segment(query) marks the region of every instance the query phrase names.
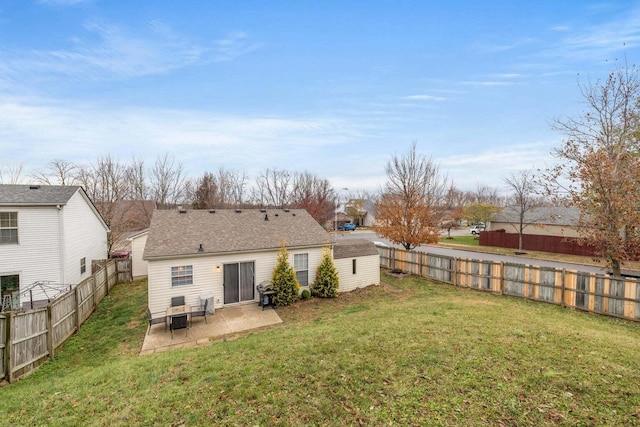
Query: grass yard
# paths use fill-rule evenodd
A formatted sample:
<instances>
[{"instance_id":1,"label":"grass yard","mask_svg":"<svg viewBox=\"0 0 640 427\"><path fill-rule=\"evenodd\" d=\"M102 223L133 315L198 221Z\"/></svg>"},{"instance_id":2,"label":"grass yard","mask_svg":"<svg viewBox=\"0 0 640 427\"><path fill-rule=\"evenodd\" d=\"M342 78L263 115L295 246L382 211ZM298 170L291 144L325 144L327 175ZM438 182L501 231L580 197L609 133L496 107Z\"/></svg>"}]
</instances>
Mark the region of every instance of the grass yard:
<instances>
[{"instance_id":1,"label":"grass yard","mask_svg":"<svg viewBox=\"0 0 640 427\"><path fill-rule=\"evenodd\" d=\"M453 236L452 235L450 239L446 234L444 236L440 236L440 243L447 244L463 245L468 246L472 246L479 247L479 238L474 235L463 235Z\"/></svg>"},{"instance_id":2,"label":"grass yard","mask_svg":"<svg viewBox=\"0 0 640 427\"><path fill-rule=\"evenodd\" d=\"M335 300L311 300L277 310L285 322L281 325L205 346L137 357L147 327L144 315L146 282L117 286L92 317L64 348L64 352L26 379L0 389L1 424L8 425L230 425L466 425L518 426L563 425L640 425L640 326L515 298L490 295L414 278L397 279L383 275L385 284L346 294Z\"/></svg>"}]
</instances>

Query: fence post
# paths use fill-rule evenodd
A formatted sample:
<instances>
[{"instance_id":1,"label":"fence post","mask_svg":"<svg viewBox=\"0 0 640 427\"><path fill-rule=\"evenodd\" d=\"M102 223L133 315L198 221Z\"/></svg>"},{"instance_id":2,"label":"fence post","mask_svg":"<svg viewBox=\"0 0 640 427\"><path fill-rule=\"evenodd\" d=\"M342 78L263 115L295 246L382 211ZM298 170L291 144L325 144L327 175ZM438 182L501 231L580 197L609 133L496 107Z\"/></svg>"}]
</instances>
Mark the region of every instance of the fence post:
<instances>
[{"instance_id":1,"label":"fence post","mask_svg":"<svg viewBox=\"0 0 640 427\"><path fill-rule=\"evenodd\" d=\"M5 349L6 353L5 362L6 369L5 369L7 381L10 383L14 382L13 372L11 368L11 349L13 341L13 335L12 331L13 323L13 311L6 312L6 325L5 323L6 331L6 342Z\"/></svg>"},{"instance_id":2,"label":"fence post","mask_svg":"<svg viewBox=\"0 0 640 427\"><path fill-rule=\"evenodd\" d=\"M458 281L459 259L454 257L452 260L453 260L452 271L452 276L453 274L452 281L454 286L458 286Z\"/></svg>"},{"instance_id":3,"label":"fence post","mask_svg":"<svg viewBox=\"0 0 640 427\"><path fill-rule=\"evenodd\" d=\"M501 261L500 264L501 275L500 282L500 293L501 295L505 293L505 287L506 269L504 261Z\"/></svg>"},{"instance_id":4,"label":"fence post","mask_svg":"<svg viewBox=\"0 0 640 427\"><path fill-rule=\"evenodd\" d=\"M47 310L46 316L47 322L47 345L49 353L49 358L50 360L54 358L53 329L52 312L51 308L51 304L49 303L46 308Z\"/></svg>"},{"instance_id":5,"label":"fence post","mask_svg":"<svg viewBox=\"0 0 640 427\"><path fill-rule=\"evenodd\" d=\"M75 301L75 317L74 315L75 321L76 331L79 330L80 326L80 314L79 316L80 301L81 299L79 293L79 286L78 286L74 289Z\"/></svg>"},{"instance_id":6,"label":"fence post","mask_svg":"<svg viewBox=\"0 0 640 427\"><path fill-rule=\"evenodd\" d=\"M565 301L566 281L566 268L563 268L561 274L561 305L564 309L565 305Z\"/></svg>"}]
</instances>

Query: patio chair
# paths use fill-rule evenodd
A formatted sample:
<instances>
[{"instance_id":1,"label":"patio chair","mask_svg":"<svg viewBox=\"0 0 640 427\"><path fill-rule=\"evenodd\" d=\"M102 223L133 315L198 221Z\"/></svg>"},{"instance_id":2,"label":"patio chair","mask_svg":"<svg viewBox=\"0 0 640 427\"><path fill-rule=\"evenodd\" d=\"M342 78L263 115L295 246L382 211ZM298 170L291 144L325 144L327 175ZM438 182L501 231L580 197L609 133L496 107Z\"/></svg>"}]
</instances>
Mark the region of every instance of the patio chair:
<instances>
[{"instance_id":1,"label":"patio chair","mask_svg":"<svg viewBox=\"0 0 640 427\"><path fill-rule=\"evenodd\" d=\"M197 307L191 311L191 314L192 318L195 317L202 317L202 315L205 319L205 323L207 323L207 315L208 303L208 299L204 299L204 304L200 306Z\"/></svg>"},{"instance_id":2,"label":"patio chair","mask_svg":"<svg viewBox=\"0 0 640 427\"><path fill-rule=\"evenodd\" d=\"M149 325L148 326L148 330L147 334L150 334L151 326L155 324L158 324L163 323L165 326L165 333L166 331L166 316L158 317L154 318L148 307L146 310L146 314Z\"/></svg>"},{"instance_id":3,"label":"patio chair","mask_svg":"<svg viewBox=\"0 0 640 427\"><path fill-rule=\"evenodd\" d=\"M172 315L170 322L171 338L173 338L173 331L180 329L188 329L188 316L185 312L185 314L176 315ZM186 336L188 336L188 331L186 331Z\"/></svg>"},{"instance_id":4,"label":"patio chair","mask_svg":"<svg viewBox=\"0 0 640 427\"><path fill-rule=\"evenodd\" d=\"M171 306L173 307L185 305L185 297L183 296L180 296L176 297L172 297L171 300Z\"/></svg>"}]
</instances>

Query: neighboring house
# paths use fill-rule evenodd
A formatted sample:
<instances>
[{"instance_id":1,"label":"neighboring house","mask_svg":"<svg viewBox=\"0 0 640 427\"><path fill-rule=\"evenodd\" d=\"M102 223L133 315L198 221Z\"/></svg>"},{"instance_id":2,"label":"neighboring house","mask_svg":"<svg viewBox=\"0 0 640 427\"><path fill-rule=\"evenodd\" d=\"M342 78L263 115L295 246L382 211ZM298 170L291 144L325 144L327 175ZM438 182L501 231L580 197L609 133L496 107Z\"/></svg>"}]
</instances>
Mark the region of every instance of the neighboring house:
<instances>
[{"instance_id":1,"label":"neighboring house","mask_svg":"<svg viewBox=\"0 0 640 427\"><path fill-rule=\"evenodd\" d=\"M353 218L353 222L359 227L369 227L373 226L375 222L376 210L375 203L368 199L350 199L345 206L345 211Z\"/></svg>"},{"instance_id":2,"label":"neighboring house","mask_svg":"<svg viewBox=\"0 0 640 427\"><path fill-rule=\"evenodd\" d=\"M339 292L345 292L375 284L380 284L380 255L374 243L368 240L362 239L346 239L337 241L334 247L333 254L334 264L338 272L339 278Z\"/></svg>"},{"instance_id":3,"label":"neighboring house","mask_svg":"<svg viewBox=\"0 0 640 427\"><path fill-rule=\"evenodd\" d=\"M149 276L148 275L148 261L143 259L144 249L147 241L148 233L148 229L145 229L138 232L129 238L130 244L132 268L132 278L135 279Z\"/></svg>"},{"instance_id":4,"label":"neighboring house","mask_svg":"<svg viewBox=\"0 0 640 427\"><path fill-rule=\"evenodd\" d=\"M559 207L539 207L528 210L525 214L524 223L527 224L523 231L524 234L566 237L578 237L577 225L579 217L579 210L575 208ZM503 229L508 233L518 233L519 225L519 212L517 208L511 207L506 207L494 217L487 227L487 231L494 231Z\"/></svg>"},{"instance_id":5,"label":"neighboring house","mask_svg":"<svg viewBox=\"0 0 640 427\"><path fill-rule=\"evenodd\" d=\"M13 299L11 307L16 308L29 299L27 291L36 282L47 283L49 294L43 286L33 287L33 301L45 300L51 297L52 287L67 287L77 284L92 274L92 261L107 259L107 239L108 227L83 189L77 186L13 185L0 185L0 283L2 296L11 295Z\"/></svg>"},{"instance_id":6,"label":"neighboring house","mask_svg":"<svg viewBox=\"0 0 640 427\"><path fill-rule=\"evenodd\" d=\"M330 244L330 236L304 209L281 209L213 210L156 210L151 221L143 257L148 263L148 304L152 313L162 313L169 307L172 296L185 296L186 304L197 305L202 297L212 298L216 307L247 302L257 302L258 296L255 286L264 281L269 281L277 261L277 253L284 241L289 253L289 261L296 271L298 279L304 289L315 280L316 269L321 261L323 248Z\"/></svg>"}]
</instances>

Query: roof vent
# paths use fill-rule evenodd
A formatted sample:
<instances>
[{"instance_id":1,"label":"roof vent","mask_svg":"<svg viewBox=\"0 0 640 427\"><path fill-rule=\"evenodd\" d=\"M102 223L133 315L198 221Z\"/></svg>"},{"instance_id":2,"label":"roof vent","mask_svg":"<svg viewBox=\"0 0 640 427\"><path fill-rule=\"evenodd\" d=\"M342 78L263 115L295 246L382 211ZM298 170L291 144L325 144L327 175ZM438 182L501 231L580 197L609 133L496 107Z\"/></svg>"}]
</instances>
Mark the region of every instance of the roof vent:
<instances>
[{"instance_id":1,"label":"roof vent","mask_svg":"<svg viewBox=\"0 0 640 427\"><path fill-rule=\"evenodd\" d=\"M178 213L182 214L186 214L187 212L187 210L182 207L179 207L178 212Z\"/></svg>"},{"instance_id":2,"label":"roof vent","mask_svg":"<svg viewBox=\"0 0 640 427\"><path fill-rule=\"evenodd\" d=\"M198 250L199 253L203 253L204 251L203 246L200 242Z\"/></svg>"},{"instance_id":3,"label":"roof vent","mask_svg":"<svg viewBox=\"0 0 640 427\"><path fill-rule=\"evenodd\" d=\"M214 209L209 209L209 213L216 213L216 210Z\"/></svg>"},{"instance_id":4,"label":"roof vent","mask_svg":"<svg viewBox=\"0 0 640 427\"><path fill-rule=\"evenodd\" d=\"M287 208L285 208L284 211L286 213L288 213L290 210Z\"/></svg>"},{"instance_id":5,"label":"roof vent","mask_svg":"<svg viewBox=\"0 0 640 427\"><path fill-rule=\"evenodd\" d=\"M40 185L30 185L29 188L31 190L35 190L40 189Z\"/></svg>"},{"instance_id":6,"label":"roof vent","mask_svg":"<svg viewBox=\"0 0 640 427\"><path fill-rule=\"evenodd\" d=\"M279 214L277 213L274 214L277 218Z\"/></svg>"},{"instance_id":7,"label":"roof vent","mask_svg":"<svg viewBox=\"0 0 640 427\"><path fill-rule=\"evenodd\" d=\"M269 221L268 214L265 214L264 219L265 221Z\"/></svg>"},{"instance_id":8,"label":"roof vent","mask_svg":"<svg viewBox=\"0 0 640 427\"><path fill-rule=\"evenodd\" d=\"M235 209L236 214L237 213L241 213L242 212L241 209Z\"/></svg>"},{"instance_id":9,"label":"roof vent","mask_svg":"<svg viewBox=\"0 0 640 427\"><path fill-rule=\"evenodd\" d=\"M296 216L296 213L292 213L292 216Z\"/></svg>"},{"instance_id":10,"label":"roof vent","mask_svg":"<svg viewBox=\"0 0 640 427\"><path fill-rule=\"evenodd\" d=\"M266 209L265 208L261 208L260 211L261 213L265 213L266 211Z\"/></svg>"}]
</instances>

